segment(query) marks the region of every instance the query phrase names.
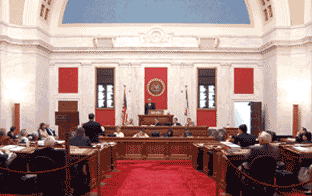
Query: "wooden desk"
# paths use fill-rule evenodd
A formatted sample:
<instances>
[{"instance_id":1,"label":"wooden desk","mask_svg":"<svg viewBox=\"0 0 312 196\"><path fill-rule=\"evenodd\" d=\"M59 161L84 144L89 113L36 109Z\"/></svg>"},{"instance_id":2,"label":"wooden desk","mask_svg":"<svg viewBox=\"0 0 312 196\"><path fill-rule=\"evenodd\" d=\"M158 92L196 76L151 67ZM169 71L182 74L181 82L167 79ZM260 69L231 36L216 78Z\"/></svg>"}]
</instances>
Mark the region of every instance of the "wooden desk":
<instances>
[{"instance_id":1,"label":"wooden desk","mask_svg":"<svg viewBox=\"0 0 312 196\"><path fill-rule=\"evenodd\" d=\"M99 171L100 177L100 181L105 180L105 175L111 171L116 165L116 145L106 145L102 147L99 151L95 148L85 147L77 147L71 146L70 153L70 162L72 163L78 160L87 156L91 156L81 163L87 165L87 172L89 184L87 191L91 192L90 191L94 189L98 186L98 172L97 167L99 154L100 156L100 173ZM22 157L27 160L29 160L33 152L37 149L43 148L45 147L41 147L34 146L30 147L26 147L19 151L14 151L17 155ZM75 171L72 165L70 170L73 177ZM56 150L65 150L65 148L59 147L55 147ZM29 171L27 165L27 170L25 164L25 171ZM0 146L0 148L4 146ZM81 193L84 194L86 193Z\"/></svg>"},{"instance_id":2,"label":"wooden desk","mask_svg":"<svg viewBox=\"0 0 312 196\"><path fill-rule=\"evenodd\" d=\"M173 123L173 119L174 115L138 115L139 119L139 126L144 125L150 125L155 124L155 118L158 118L160 123L164 124L165 123Z\"/></svg>"},{"instance_id":3,"label":"wooden desk","mask_svg":"<svg viewBox=\"0 0 312 196\"><path fill-rule=\"evenodd\" d=\"M176 137L180 137L185 131L185 127L181 126L172 127L166 126L153 126L155 127L147 126L123 126L122 125L121 130L124 134L125 137L133 137L137 132L143 128L145 129L145 133L147 133L150 137L151 135L151 133L155 131L160 132L160 136L161 136L165 133L167 133L170 128L173 130L173 135ZM190 132L192 132L192 134L195 138L196 136L203 137L207 137L208 135L208 129L209 127L204 126L200 126L198 127L189 127ZM105 126L105 134L113 134L116 130L116 126Z\"/></svg>"},{"instance_id":4,"label":"wooden desk","mask_svg":"<svg viewBox=\"0 0 312 196\"><path fill-rule=\"evenodd\" d=\"M179 137L175 138L116 138L100 137L101 142L118 142L117 151L117 155L116 159L121 160L137 159L150 160L179 160L184 159L191 160L192 156L192 152L191 148L193 143L207 143L215 141L213 137L205 137L183 138Z\"/></svg>"}]
</instances>

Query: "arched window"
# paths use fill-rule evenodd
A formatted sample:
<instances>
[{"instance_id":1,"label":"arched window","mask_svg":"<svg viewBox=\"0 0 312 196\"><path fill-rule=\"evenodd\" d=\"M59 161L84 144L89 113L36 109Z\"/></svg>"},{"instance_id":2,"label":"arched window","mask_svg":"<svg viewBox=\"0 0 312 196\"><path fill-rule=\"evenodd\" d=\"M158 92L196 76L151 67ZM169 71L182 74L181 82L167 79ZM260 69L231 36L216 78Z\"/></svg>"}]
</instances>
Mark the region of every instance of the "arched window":
<instances>
[{"instance_id":1,"label":"arched window","mask_svg":"<svg viewBox=\"0 0 312 196\"><path fill-rule=\"evenodd\" d=\"M272 0L260 0L261 8L263 15L264 21L266 22L270 20L272 17L273 19L273 11L271 3Z\"/></svg>"},{"instance_id":2,"label":"arched window","mask_svg":"<svg viewBox=\"0 0 312 196\"><path fill-rule=\"evenodd\" d=\"M42 0L42 4L40 10L41 8L40 13L40 18L41 18L46 21L48 20L49 14L51 10L52 4L52 0Z\"/></svg>"}]
</instances>

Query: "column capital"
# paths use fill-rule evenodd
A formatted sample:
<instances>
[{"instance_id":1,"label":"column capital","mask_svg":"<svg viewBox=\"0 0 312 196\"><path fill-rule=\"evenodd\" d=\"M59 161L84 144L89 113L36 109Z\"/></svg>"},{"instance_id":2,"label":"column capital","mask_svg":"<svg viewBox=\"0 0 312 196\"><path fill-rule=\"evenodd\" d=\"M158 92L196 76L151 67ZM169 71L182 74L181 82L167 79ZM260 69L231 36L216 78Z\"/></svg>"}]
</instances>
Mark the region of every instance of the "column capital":
<instances>
[{"instance_id":1,"label":"column capital","mask_svg":"<svg viewBox=\"0 0 312 196\"><path fill-rule=\"evenodd\" d=\"M81 66L85 67L89 67L92 66L93 63L91 62L81 62Z\"/></svg>"},{"instance_id":2,"label":"column capital","mask_svg":"<svg viewBox=\"0 0 312 196\"><path fill-rule=\"evenodd\" d=\"M181 67L193 67L194 65L194 63L192 62L182 62Z\"/></svg>"},{"instance_id":3,"label":"column capital","mask_svg":"<svg viewBox=\"0 0 312 196\"><path fill-rule=\"evenodd\" d=\"M259 68L262 68L263 66L263 62L259 62L258 65Z\"/></svg>"}]
</instances>

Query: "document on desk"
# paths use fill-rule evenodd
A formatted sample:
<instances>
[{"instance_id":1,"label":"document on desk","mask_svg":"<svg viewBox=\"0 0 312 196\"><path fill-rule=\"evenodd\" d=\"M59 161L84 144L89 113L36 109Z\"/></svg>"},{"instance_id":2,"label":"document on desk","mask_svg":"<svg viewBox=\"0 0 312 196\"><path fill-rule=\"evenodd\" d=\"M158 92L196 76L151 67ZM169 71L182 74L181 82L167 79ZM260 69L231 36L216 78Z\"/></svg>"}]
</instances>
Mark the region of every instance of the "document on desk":
<instances>
[{"instance_id":1,"label":"document on desk","mask_svg":"<svg viewBox=\"0 0 312 196\"><path fill-rule=\"evenodd\" d=\"M294 146L292 147L300 151L306 151L304 152L312 151L312 148L310 147L308 148L296 146Z\"/></svg>"},{"instance_id":2,"label":"document on desk","mask_svg":"<svg viewBox=\"0 0 312 196\"><path fill-rule=\"evenodd\" d=\"M14 147L16 148L11 148L8 150L13 151L19 151L25 149L25 147L19 146Z\"/></svg>"},{"instance_id":3,"label":"document on desk","mask_svg":"<svg viewBox=\"0 0 312 196\"><path fill-rule=\"evenodd\" d=\"M75 149L71 149L70 152L72 154L83 154L87 152L88 151L90 150L86 148L77 148Z\"/></svg>"},{"instance_id":4,"label":"document on desk","mask_svg":"<svg viewBox=\"0 0 312 196\"><path fill-rule=\"evenodd\" d=\"M18 147L17 145L8 145L1 148L3 150L9 150L13 148Z\"/></svg>"}]
</instances>

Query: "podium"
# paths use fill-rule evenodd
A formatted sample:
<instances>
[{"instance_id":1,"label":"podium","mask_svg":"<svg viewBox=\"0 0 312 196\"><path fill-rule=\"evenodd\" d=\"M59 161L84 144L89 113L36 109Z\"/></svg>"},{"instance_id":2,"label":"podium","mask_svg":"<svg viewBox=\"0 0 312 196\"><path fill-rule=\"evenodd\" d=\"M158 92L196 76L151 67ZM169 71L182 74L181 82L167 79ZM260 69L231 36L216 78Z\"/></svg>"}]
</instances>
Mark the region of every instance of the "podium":
<instances>
[{"instance_id":1,"label":"podium","mask_svg":"<svg viewBox=\"0 0 312 196\"><path fill-rule=\"evenodd\" d=\"M164 115L164 113L163 109L152 109L154 110L149 110L148 113L148 115Z\"/></svg>"},{"instance_id":2,"label":"podium","mask_svg":"<svg viewBox=\"0 0 312 196\"><path fill-rule=\"evenodd\" d=\"M70 160L70 149L69 136L71 131L75 131L77 127L79 124L79 112L55 112L55 125L58 125L59 127L59 138L60 140L64 140L65 138L66 149L65 147L66 155L66 166L70 165L69 164ZM66 187L66 195L69 195L70 185L70 172L69 167L67 167L66 170L66 183L65 181Z\"/></svg>"},{"instance_id":3,"label":"podium","mask_svg":"<svg viewBox=\"0 0 312 196\"><path fill-rule=\"evenodd\" d=\"M173 119L174 115L138 115L139 119L139 126L146 125L150 125L155 124L155 118L158 118L160 123L163 125L166 123L173 123Z\"/></svg>"}]
</instances>

